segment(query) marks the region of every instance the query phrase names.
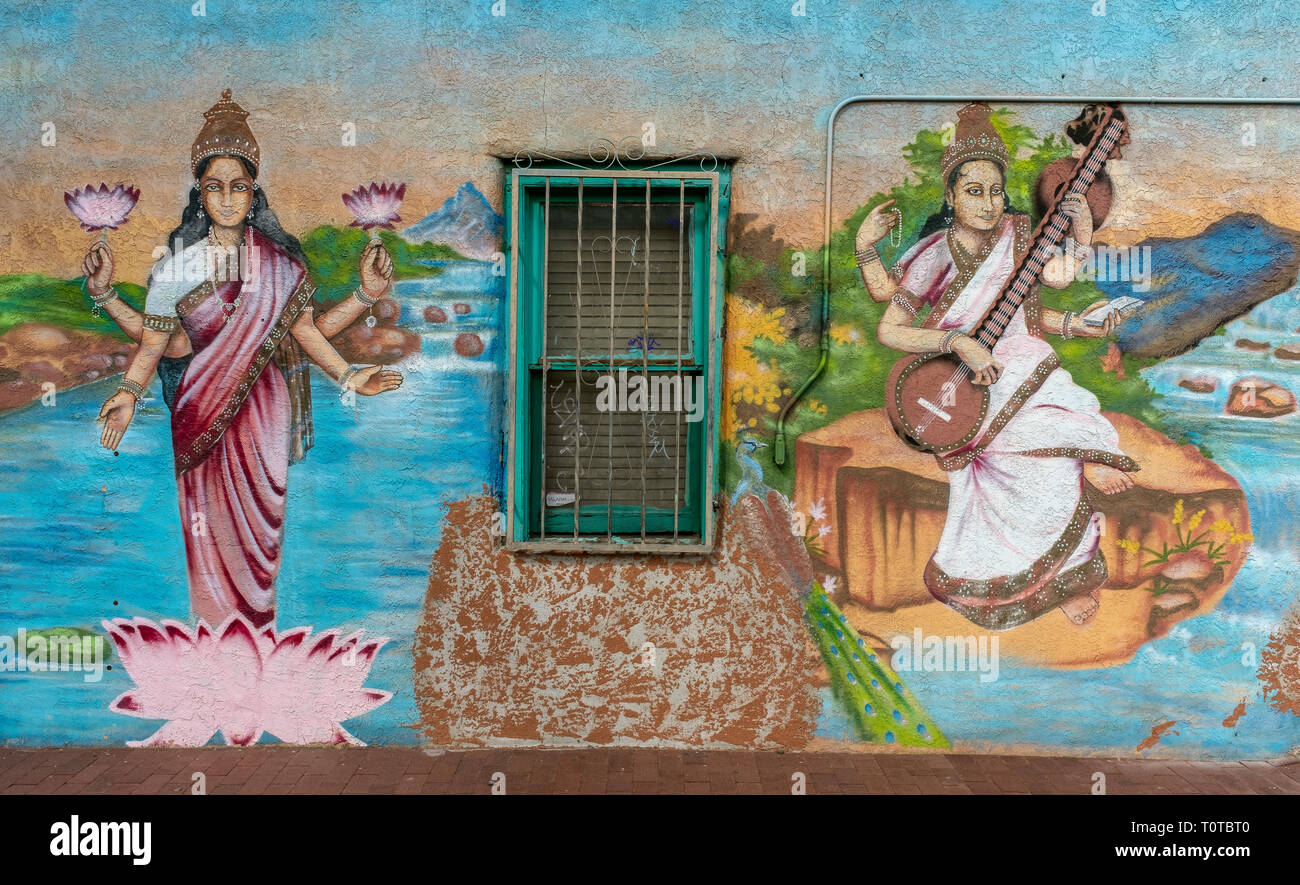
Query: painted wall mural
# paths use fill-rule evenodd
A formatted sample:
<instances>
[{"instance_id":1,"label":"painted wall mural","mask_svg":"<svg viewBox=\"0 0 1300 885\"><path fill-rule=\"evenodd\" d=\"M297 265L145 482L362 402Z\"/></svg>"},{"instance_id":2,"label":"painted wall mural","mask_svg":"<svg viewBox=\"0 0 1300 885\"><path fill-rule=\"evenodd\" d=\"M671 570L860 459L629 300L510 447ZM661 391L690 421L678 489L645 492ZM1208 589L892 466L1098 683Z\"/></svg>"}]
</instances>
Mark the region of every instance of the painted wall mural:
<instances>
[{"instance_id":1,"label":"painted wall mural","mask_svg":"<svg viewBox=\"0 0 1300 885\"><path fill-rule=\"evenodd\" d=\"M1292 345L1300 320L1296 310L1297 234L1240 209L1189 219L1185 237L1143 237L1157 150L1142 150L1144 130L1170 128L1154 110L1127 121L1122 108L970 105L923 107L933 125L897 138L907 171L841 218L830 245L832 303L828 371L794 412L793 470L781 470L765 451L740 476L759 471L783 484L813 547L814 571L845 619L898 674L952 739L977 746L1152 747L1151 727L1174 721L1183 752L1285 753L1296 725L1284 715L1295 676L1278 678L1294 633L1276 621L1294 606L1293 516L1278 465L1293 449ZM821 268L822 255L769 240L734 260L733 313L743 330L731 339L730 426L735 440L774 429L773 414L816 365L816 277L790 276L791 267ZM828 659L831 712L819 724L818 735L877 741L847 693L856 680ZM1028 691L1050 699L1051 713L1016 714ZM852 146L863 137L847 125L839 137ZM1027 124L1057 118L1057 133ZM897 109L877 107L873 127Z\"/></svg>"},{"instance_id":2,"label":"painted wall mural","mask_svg":"<svg viewBox=\"0 0 1300 885\"><path fill-rule=\"evenodd\" d=\"M1300 536L1293 504L1300 489L1300 206L1287 162L1300 142L1300 111L1284 107L976 102L856 104L835 125L829 242L821 234L826 115L852 93L1049 91L1069 72L1073 92L1194 91L1151 66L1166 37L1135 35L1125 9L1091 22L1026 1L1007 13L1084 46L1103 40L1130 80L1037 46L972 80L962 59L933 56L940 25L899 10L887 43L871 21L759 11L742 23L721 2L696 4L668 31L636 3L616 28L588 4L450 11L397 2L349 27L367 36L364 50L321 8L265 9L254 4L89 22L59 0L0 15L31 53L0 95L0 126L13 149L0 197L0 739L9 744L246 745L257 743L834 748L905 752L941 749L1266 759L1300 747ZM518 156L586 158L588 146L630 132L645 161L713 155L728 170L720 419L715 437L717 548L707 555L520 553L502 539L510 360L508 178ZM93 38L108 24L140 48L140 97L111 113L91 99L126 87ZM1251 70L1295 24L1280 18L1223 45L1221 70ZM1240 27L1223 13L1192 9L1157 16L1185 44ZM862 47L899 58L900 72L862 68ZM675 61L650 53L636 35L655 29ZM774 436L784 413L790 447L779 459ZM651 356L666 338L628 341Z\"/></svg>"}]
</instances>

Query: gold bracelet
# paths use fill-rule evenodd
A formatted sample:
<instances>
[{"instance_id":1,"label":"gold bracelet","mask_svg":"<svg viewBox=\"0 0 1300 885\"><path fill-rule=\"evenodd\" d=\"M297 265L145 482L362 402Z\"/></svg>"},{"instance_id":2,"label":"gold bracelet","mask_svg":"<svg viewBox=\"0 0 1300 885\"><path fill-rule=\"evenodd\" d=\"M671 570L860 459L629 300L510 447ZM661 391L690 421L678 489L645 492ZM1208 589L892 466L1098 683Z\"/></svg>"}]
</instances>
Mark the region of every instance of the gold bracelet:
<instances>
[{"instance_id":1,"label":"gold bracelet","mask_svg":"<svg viewBox=\"0 0 1300 885\"><path fill-rule=\"evenodd\" d=\"M123 391L127 392L133 396L137 403L142 400L145 394L144 387L124 376L119 383L118 392Z\"/></svg>"},{"instance_id":2,"label":"gold bracelet","mask_svg":"<svg viewBox=\"0 0 1300 885\"><path fill-rule=\"evenodd\" d=\"M855 250L855 256L858 268L861 268L869 264L881 261L879 254L874 245L870 245L865 249L859 250Z\"/></svg>"}]
</instances>

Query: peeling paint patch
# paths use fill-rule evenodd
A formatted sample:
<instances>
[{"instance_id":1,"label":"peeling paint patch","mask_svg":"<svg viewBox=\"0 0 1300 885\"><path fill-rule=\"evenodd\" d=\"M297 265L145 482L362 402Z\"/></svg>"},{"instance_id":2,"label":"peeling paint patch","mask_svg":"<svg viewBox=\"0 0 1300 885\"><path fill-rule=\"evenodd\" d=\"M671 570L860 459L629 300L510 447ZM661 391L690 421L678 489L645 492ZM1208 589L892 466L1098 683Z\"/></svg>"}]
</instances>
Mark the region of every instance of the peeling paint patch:
<instances>
[{"instance_id":1,"label":"peeling paint patch","mask_svg":"<svg viewBox=\"0 0 1300 885\"><path fill-rule=\"evenodd\" d=\"M490 530L499 503L487 494L447 504L442 540L434 556L424 615L414 641L415 691L421 730L430 743L457 747L512 744L803 747L811 738L820 709L816 688L819 661L808 646L800 596L787 567L725 512L721 515L719 548L709 556L523 554L506 551Z\"/></svg>"},{"instance_id":2,"label":"peeling paint patch","mask_svg":"<svg viewBox=\"0 0 1300 885\"><path fill-rule=\"evenodd\" d=\"M1300 716L1300 606L1289 612L1277 630L1271 634L1269 643L1261 653L1260 666L1257 675L1264 696L1274 710Z\"/></svg>"},{"instance_id":3,"label":"peeling paint patch","mask_svg":"<svg viewBox=\"0 0 1300 885\"><path fill-rule=\"evenodd\" d=\"M1141 752L1157 744L1176 723L1176 721L1170 720L1161 723L1153 727L1150 734L1139 743L1135 749L1137 752ZM1176 731L1172 734L1177 735Z\"/></svg>"},{"instance_id":4,"label":"peeling paint patch","mask_svg":"<svg viewBox=\"0 0 1300 885\"><path fill-rule=\"evenodd\" d=\"M1235 728L1240 720L1246 715L1246 699L1243 698L1237 705L1229 716L1223 720L1222 725L1227 728Z\"/></svg>"}]
</instances>

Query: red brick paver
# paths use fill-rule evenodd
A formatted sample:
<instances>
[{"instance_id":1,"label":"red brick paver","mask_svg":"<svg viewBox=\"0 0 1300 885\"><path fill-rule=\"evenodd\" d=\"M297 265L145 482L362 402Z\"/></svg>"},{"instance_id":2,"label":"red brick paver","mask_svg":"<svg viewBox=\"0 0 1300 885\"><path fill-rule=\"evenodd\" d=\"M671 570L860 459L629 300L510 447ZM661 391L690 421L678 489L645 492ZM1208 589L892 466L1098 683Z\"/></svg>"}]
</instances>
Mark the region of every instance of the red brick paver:
<instances>
[{"instance_id":1,"label":"red brick paver","mask_svg":"<svg viewBox=\"0 0 1300 885\"><path fill-rule=\"evenodd\" d=\"M660 749L504 749L449 751L389 747L353 748L267 746L243 749L0 748L0 794L178 794L191 792L199 772L209 794L487 794L502 774L506 794L789 794L800 777L807 794L1089 794L1097 772L1104 774L1107 794L1300 794L1300 760L1234 762L936 754L794 753Z\"/></svg>"}]
</instances>

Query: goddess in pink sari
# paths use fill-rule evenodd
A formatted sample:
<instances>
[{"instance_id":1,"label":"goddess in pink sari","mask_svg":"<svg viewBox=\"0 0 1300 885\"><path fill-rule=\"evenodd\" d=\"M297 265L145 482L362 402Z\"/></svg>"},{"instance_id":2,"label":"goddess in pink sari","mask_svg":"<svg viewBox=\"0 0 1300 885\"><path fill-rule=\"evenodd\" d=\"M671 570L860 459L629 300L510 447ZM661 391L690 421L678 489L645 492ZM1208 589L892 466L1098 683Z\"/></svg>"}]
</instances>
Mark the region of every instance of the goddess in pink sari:
<instances>
[{"instance_id":1,"label":"goddess in pink sari","mask_svg":"<svg viewBox=\"0 0 1300 885\"><path fill-rule=\"evenodd\" d=\"M159 261L151 274L139 347L117 392L103 405L101 445L115 452L162 357L192 349L193 356L178 381L173 404L172 441L193 614L215 626L237 612L259 627L275 620L275 581L280 567L289 463L302 459L312 442L308 361L315 362L350 394L372 395L398 388L403 377L379 366L349 366L324 337L313 319L313 288L299 243L281 229L255 179L261 157L243 111L226 93L205 115L205 124L191 150L195 191L171 242L182 245ZM391 262L382 248L371 246L361 258L362 301L380 297L391 282ZM87 288L98 297L111 287L112 255L100 250L87 257Z\"/></svg>"},{"instance_id":2,"label":"goddess in pink sari","mask_svg":"<svg viewBox=\"0 0 1300 885\"><path fill-rule=\"evenodd\" d=\"M1029 216L1011 213L1004 192L1007 149L987 119L991 109L977 103L961 110L956 137L943 155L941 171L946 183L944 211L889 272L873 256L875 244L894 223L887 202L869 214L857 236L862 274L873 299L890 302L880 322L877 336L888 346L908 352L938 351L944 342L974 371L976 384L989 385L990 402L984 423L974 440L958 450L938 456L940 467L949 473L949 507L940 542L923 576L930 593L979 626L1001 630L1028 622L1059 606L1074 623L1085 624L1095 612L1108 571L1100 546L1100 524L1084 493L1084 478L1107 495L1130 487L1137 464L1120 450L1115 429L1100 413L1097 397L1073 383L1044 334L1097 337L1111 334L1119 319L1112 313L1101 327L1086 324L1081 317L1106 305L1098 301L1078 316L1043 307L1037 290L1020 306L991 353L968 335L992 306L1030 244ZM1077 249L1090 245L1093 221L1085 203L1078 198L1064 203ZM1041 281L1057 289L1071 283L1080 254L1067 251L1048 262Z\"/></svg>"}]
</instances>

